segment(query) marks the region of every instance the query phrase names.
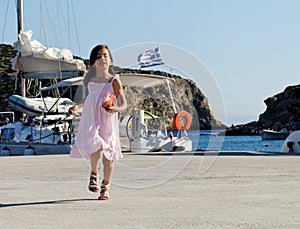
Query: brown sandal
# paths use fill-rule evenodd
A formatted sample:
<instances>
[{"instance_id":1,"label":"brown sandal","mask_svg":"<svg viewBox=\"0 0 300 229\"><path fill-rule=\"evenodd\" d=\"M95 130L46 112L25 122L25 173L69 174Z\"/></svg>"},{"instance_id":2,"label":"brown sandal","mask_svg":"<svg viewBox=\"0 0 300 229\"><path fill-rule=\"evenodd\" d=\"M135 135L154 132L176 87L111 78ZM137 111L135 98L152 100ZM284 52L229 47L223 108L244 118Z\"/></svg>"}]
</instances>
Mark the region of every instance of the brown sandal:
<instances>
[{"instance_id":1,"label":"brown sandal","mask_svg":"<svg viewBox=\"0 0 300 229\"><path fill-rule=\"evenodd\" d=\"M98 182L99 182L99 178L98 175L93 172L91 172L90 177L90 181L88 187L88 189L92 192L99 192L100 188Z\"/></svg>"},{"instance_id":2,"label":"brown sandal","mask_svg":"<svg viewBox=\"0 0 300 229\"><path fill-rule=\"evenodd\" d=\"M102 180L101 190L100 193L100 197L99 195L98 200L108 200L110 197L110 192L109 194L110 187L110 183L109 183L105 185L104 184Z\"/></svg>"}]
</instances>

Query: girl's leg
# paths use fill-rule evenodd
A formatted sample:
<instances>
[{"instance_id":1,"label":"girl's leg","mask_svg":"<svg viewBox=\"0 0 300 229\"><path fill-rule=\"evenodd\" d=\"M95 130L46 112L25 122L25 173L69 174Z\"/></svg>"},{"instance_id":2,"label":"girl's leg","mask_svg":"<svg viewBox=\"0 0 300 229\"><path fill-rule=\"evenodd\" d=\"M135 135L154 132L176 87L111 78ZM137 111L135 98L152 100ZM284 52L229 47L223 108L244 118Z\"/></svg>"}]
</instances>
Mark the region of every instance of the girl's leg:
<instances>
[{"instance_id":1,"label":"girl's leg","mask_svg":"<svg viewBox=\"0 0 300 229\"><path fill-rule=\"evenodd\" d=\"M98 172L100 160L102 154L102 150L101 152L100 150L96 152L92 154L91 154L90 158L91 168L90 181L88 187L88 189L92 192L97 192L100 190L99 183L99 177Z\"/></svg>"},{"instance_id":2,"label":"girl's leg","mask_svg":"<svg viewBox=\"0 0 300 229\"><path fill-rule=\"evenodd\" d=\"M91 169L94 174L98 174L99 165L101 156L102 154L102 150L101 152L100 150L96 152L91 154L90 159Z\"/></svg>"},{"instance_id":3,"label":"girl's leg","mask_svg":"<svg viewBox=\"0 0 300 229\"><path fill-rule=\"evenodd\" d=\"M101 186L100 196L97 198L100 200L108 200L110 197L109 191L110 187L110 182L113 172L114 168L114 164L113 161L108 160L104 155L102 159L103 165L103 180Z\"/></svg>"},{"instance_id":4,"label":"girl's leg","mask_svg":"<svg viewBox=\"0 0 300 229\"><path fill-rule=\"evenodd\" d=\"M114 165L113 161L109 160L108 160L104 155L102 159L103 163L103 176L104 180L103 181L105 185L109 183L111 179L114 169Z\"/></svg>"}]
</instances>

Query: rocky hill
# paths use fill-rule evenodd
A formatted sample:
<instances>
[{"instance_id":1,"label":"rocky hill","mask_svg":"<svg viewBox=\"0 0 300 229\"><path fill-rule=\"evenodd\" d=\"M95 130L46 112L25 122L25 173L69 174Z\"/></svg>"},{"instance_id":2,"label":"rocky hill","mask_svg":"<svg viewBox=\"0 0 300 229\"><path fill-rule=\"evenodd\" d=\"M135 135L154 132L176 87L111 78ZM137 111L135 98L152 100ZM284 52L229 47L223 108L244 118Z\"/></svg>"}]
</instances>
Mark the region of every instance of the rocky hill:
<instances>
[{"instance_id":1,"label":"rocky hill","mask_svg":"<svg viewBox=\"0 0 300 229\"><path fill-rule=\"evenodd\" d=\"M180 76L171 75L167 73L158 71L146 71L127 69L122 69L115 66L115 71L120 73L127 72L135 72L162 75L174 79L174 81L171 85L173 95L174 95L177 111L186 110L193 116L192 129L200 129L223 128L226 126L219 121L217 119L210 110L208 100L193 81L181 78ZM166 96L169 94L167 85L163 85L155 88L142 89L134 87L133 86L125 89L126 95L128 102L128 108L126 113L130 113L132 109L144 109L158 116L166 116L170 127L172 126L172 121L174 114L172 103L170 97ZM0 67L0 74L1 78L0 83L0 111L9 110L8 101L8 97L18 91L15 86L15 73L11 68L10 60L16 55L16 52L12 46L1 44L0 49L1 60Z\"/></svg>"},{"instance_id":2,"label":"rocky hill","mask_svg":"<svg viewBox=\"0 0 300 229\"><path fill-rule=\"evenodd\" d=\"M264 113L260 114L258 121L253 122L242 125L234 126L231 127L226 130L226 135L257 135L260 133L258 131L262 129L271 129L279 131L285 128L289 130L295 130L300 129L300 84L287 87L284 91L268 98L263 101L266 105L266 109Z\"/></svg>"},{"instance_id":3,"label":"rocky hill","mask_svg":"<svg viewBox=\"0 0 300 229\"><path fill-rule=\"evenodd\" d=\"M170 81L172 93L175 101L177 111L187 111L193 116L192 129L198 129L225 128L226 126L216 119L210 110L208 100L197 86L196 83L191 80L181 78L181 77L164 72L156 71L146 71L127 69L120 69L119 73L139 73L159 75L174 79ZM167 84L165 83L164 85L152 88L144 89L133 87L126 88L126 92L127 98L130 102L127 110L138 109L144 109L160 117L166 116L169 127L171 127L174 114L171 98L170 98Z\"/></svg>"},{"instance_id":4,"label":"rocky hill","mask_svg":"<svg viewBox=\"0 0 300 229\"><path fill-rule=\"evenodd\" d=\"M269 129L280 130L284 128L293 130L297 129L300 121L300 83L299 85L289 86L282 92L278 94L268 98L264 102L267 107L265 112L259 116L258 126L265 129Z\"/></svg>"}]
</instances>

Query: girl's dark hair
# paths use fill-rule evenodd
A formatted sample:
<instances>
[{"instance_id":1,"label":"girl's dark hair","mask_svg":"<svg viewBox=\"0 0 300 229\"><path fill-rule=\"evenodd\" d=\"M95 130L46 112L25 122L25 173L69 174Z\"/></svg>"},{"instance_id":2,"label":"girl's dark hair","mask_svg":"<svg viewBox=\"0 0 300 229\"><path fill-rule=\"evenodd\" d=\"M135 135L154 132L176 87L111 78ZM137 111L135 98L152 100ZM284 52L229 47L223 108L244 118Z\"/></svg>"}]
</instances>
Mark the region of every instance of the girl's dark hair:
<instances>
[{"instance_id":1,"label":"girl's dark hair","mask_svg":"<svg viewBox=\"0 0 300 229\"><path fill-rule=\"evenodd\" d=\"M96 71L94 65L97 58L98 52L104 48L108 50L109 56L111 60L111 61L113 64L113 60L111 52L107 45L96 45L92 50L90 54L89 62L90 66L88 73L85 76L83 82L84 80L84 84L86 87L91 77L93 77L96 73ZM109 68L109 73L113 75L114 75L113 66L114 65L111 65Z\"/></svg>"}]
</instances>

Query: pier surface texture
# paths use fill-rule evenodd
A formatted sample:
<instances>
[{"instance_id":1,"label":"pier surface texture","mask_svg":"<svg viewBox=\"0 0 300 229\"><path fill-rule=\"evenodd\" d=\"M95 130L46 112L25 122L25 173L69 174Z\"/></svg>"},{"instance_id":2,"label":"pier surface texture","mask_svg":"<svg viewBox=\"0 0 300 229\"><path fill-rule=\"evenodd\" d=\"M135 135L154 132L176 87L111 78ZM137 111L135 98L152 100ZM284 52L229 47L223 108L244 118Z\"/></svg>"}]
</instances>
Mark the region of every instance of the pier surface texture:
<instances>
[{"instance_id":1,"label":"pier surface texture","mask_svg":"<svg viewBox=\"0 0 300 229\"><path fill-rule=\"evenodd\" d=\"M296 155L266 154L255 152L242 152L209 154L203 153L166 154L162 153L140 154L126 153L123 160L114 162L116 167L111 186L111 199L107 201L97 201L98 194L89 192L87 187L90 173L89 161L81 159L72 159L67 155L22 156L0 157L0 228L7 228L300 228L300 157Z\"/></svg>"}]
</instances>

